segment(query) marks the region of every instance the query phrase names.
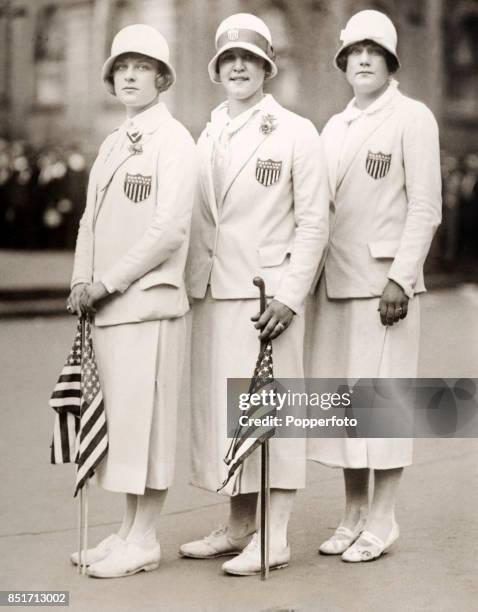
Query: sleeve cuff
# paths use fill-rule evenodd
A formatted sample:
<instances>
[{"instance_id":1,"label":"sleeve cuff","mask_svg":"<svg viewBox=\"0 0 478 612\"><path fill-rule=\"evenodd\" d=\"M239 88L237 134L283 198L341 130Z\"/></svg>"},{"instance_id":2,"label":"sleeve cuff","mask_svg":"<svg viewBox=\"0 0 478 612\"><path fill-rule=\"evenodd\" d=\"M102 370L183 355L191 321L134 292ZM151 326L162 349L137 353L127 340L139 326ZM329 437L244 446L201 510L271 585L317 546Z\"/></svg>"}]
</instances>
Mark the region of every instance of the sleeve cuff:
<instances>
[{"instance_id":1,"label":"sleeve cuff","mask_svg":"<svg viewBox=\"0 0 478 612\"><path fill-rule=\"evenodd\" d=\"M408 298L413 299L414 295L414 290L412 286L392 276L388 276L389 280L391 280L400 286L407 296Z\"/></svg>"},{"instance_id":2,"label":"sleeve cuff","mask_svg":"<svg viewBox=\"0 0 478 612\"><path fill-rule=\"evenodd\" d=\"M104 286L110 295L111 294L112 294L116 292L116 291L120 291L122 293L127 289L125 288L122 292L121 288L117 288L110 279L107 276L102 278L101 277L100 281Z\"/></svg>"},{"instance_id":3,"label":"sleeve cuff","mask_svg":"<svg viewBox=\"0 0 478 612\"><path fill-rule=\"evenodd\" d=\"M276 295L275 295L273 299L283 304L293 311L294 314L300 314L302 310L302 305L293 303L293 302L286 298L281 296L280 294Z\"/></svg>"},{"instance_id":4,"label":"sleeve cuff","mask_svg":"<svg viewBox=\"0 0 478 612\"><path fill-rule=\"evenodd\" d=\"M70 289L73 289L76 285L85 283L86 284L90 284L90 282L91 282L89 278L83 278L79 277L79 278L72 279L71 283L70 284Z\"/></svg>"}]
</instances>

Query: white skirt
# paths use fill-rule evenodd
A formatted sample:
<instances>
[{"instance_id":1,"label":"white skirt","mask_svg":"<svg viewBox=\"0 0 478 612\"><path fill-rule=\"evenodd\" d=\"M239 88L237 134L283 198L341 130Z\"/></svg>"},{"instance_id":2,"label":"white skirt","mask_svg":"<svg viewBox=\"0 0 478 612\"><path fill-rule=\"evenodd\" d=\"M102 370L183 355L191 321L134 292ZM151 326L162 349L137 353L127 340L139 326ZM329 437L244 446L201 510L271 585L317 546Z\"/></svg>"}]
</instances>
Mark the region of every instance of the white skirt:
<instances>
[{"instance_id":1,"label":"white skirt","mask_svg":"<svg viewBox=\"0 0 478 612\"><path fill-rule=\"evenodd\" d=\"M305 364L306 376L313 378L376 378L380 377L413 378L417 375L420 321L419 300L417 296L409 301L407 317L390 327L382 326L378 311L379 298L343 299L329 299L326 294L325 279L320 284L318 298L309 304L307 315L307 341L305 353ZM412 463L413 440L409 438L309 438L308 443L308 458L335 467L385 469L407 466Z\"/></svg>"},{"instance_id":2,"label":"white skirt","mask_svg":"<svg viewBox=\"0 0 478 612\"><path fill-rule=\"evenodd\" d=\"M173 319L99 327L92 326L92 335L107 417L109 447L107 456L97 470L97 479L100 486L111 491L144 494L145 488L168 489L173 479L176 442L176 417L184 358L186 335L185 317Z\"/></svg>"},{"instance_id":3,"label":"white skirt","mask_svg":"<svg viewBox=\"0 0 478 612\"><path fill-rule=\"evenodd\" d=\"M193 302L192 353L192 484L215 492L227 476L227 467L224 460L231 441L227 436L227 378L251 378L259 351L258 333L249 318L258 312L258 300L215 300L208 293L207 298ZM270 440L270 484L272 488L294 489L305 487L306 469L306 439L283 439ZM275 378L303 378L303 345L304 317L294 316L292 323L280 337L273 341L273 365ZM238 477L234 477L220 493L228 495L260 491L260 450L256 449L246 460Z\"/></svg>"}]
</instances>

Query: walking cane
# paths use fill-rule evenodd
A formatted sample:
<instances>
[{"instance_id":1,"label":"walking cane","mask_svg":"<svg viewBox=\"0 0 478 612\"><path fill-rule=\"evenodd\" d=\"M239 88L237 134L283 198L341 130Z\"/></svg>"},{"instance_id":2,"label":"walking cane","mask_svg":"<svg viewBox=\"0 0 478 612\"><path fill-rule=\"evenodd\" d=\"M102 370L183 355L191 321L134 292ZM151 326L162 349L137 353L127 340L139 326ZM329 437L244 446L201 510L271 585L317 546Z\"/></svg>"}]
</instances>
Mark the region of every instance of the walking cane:
<instances>
[{"instance_id":1,"label":"walking cane","mask_svg":"<svg viewBox=\"0 0 478 612\"><path fill-rule=\"evenodd\" d=\"M85 575L86 571L87 560L86 557L88 545L88 483L87 479L80 490L79 501L79 561L78 565L80 574ZM85 356L86 346L86 326L87 322L84 316L81 319L81 357L82 363ZM81 433L82 429L81 425L83 401L81 401L80 408L80 423L79 432Z\"/></svg>"},{"instance_id":2,"label":"walking cane","mask_svg":"<svg viewBox=\"0 0 478 612\"><path fill-rule=\"evenodd\" d=\"M269 519L270 497L269 466L269 440L267 439L261 444L261 493L260 497L261 519L261 580L266 580L269 575ZM260 315L266 310L266 300L264 279L256 276L253 280L253 284L259 288L260 294ZM261 340L260 346L261 352L265 348L267 341Z\"/></svg>"}]
</instances>

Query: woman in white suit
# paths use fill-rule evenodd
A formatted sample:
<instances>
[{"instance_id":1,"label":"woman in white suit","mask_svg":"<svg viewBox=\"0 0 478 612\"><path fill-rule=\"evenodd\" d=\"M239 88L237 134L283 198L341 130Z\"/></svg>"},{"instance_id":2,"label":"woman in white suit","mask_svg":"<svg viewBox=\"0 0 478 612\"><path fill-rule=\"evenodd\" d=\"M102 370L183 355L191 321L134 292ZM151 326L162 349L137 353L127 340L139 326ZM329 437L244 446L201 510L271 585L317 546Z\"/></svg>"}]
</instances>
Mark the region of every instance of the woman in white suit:
<instances>
[{"instance_id":1,"label":"woman in white suit","mask_svg":"<svg viewBox=\"0 0 478 612\"><path fill-rule=\"evenodd\" d=\"M120 530L87 552L88 574L97 577L118 577L156 568L160 558L160 549L155 530L155 524L173 477L176 434L176 415L185 345L185 314L189 307L183 277L187 253L191 213L196 190L197 165L194 142L184 127L172 117L158 96L176 80L174 70L169 61L168 45L160 33L148 25L132 25L121 30L114 39L111 55L103 66L102 78L106 89L124 105L127 117L125 123L106 138L91 171L85 212L81 220L77 241L69 309L78 314L95 313L92 335L107 417L109 444L107 457L97 470L98 483L106 490L126 493L126 509ZM77 554L72 554L72 562L78 563Z\"/></svg>"},{"instance_id":2,"label":"woman in white suit","mask_svg":"<svg viewBox=\"0 0 478 612\"><path fill-rule=\"evenodd\" d=\"M231 441L227 437L227 378L250 378L259 351L258 328L261 338L273 338L274 377L302 378L304 322L302 308L328 237L328 200L325 170L318 133L309 121L281 107L271 95L264 95L263 82L277 74L269 29L259 18L248 14L237 14L221 22L216 34L216 53L208 66L212 82L221 83L228 100L215 109L199 140L201 197L194 210L187 273L189 290L193 300L192 364L192 484L215 492L225 480L227 469L224 459ZM228 527L216 529L209 537L182 545L179 553L185 557L210 558L225 555L238 555L223 565L223 570L229 574L248 575L260 571L260 553L255 535L257 494L260 488L260 452L256 451L245 462L237 476L221 492L231 497ZM271 517L270 568L286 567L291 553L287 541L287 525L296 489L305 487L305 439L271 439ZM258 292L251 282L255 276L263 276L270 302L264 314L258 318Z\"/></svg>"},{"instance_id":3,"label":"woman in white suit","mask_svg":"<svg viewBox=\"0 0 478 612\"><path fill-rule=\"evenodd\" d=\"M355 95L344 111L330 119L323 132L331 195L331 234L327 258L318 293L317 313L311 331L306 371L310 377L337 378L415 377L417 373L419 334L419 293L424 291L423 266L435 230L441 219L441 191L438 131L435 119L426 106L401 94L392 75L400 67L396 49L397 36L393 23L382 13L366 10L352 17L341 34L342 45L335 57L335 65L343 71ZM334 535L319 547L322 554L341 554L344 562L368 561L385 552L397 538L399 532L394 513L396 493L402 471L412 460L412 439L335 439L309 440L309 458L344 469L346 501L344 516ZM368 495L369 473L374 472L374 494L369 503Z\"/></svg>"}]
</instances>

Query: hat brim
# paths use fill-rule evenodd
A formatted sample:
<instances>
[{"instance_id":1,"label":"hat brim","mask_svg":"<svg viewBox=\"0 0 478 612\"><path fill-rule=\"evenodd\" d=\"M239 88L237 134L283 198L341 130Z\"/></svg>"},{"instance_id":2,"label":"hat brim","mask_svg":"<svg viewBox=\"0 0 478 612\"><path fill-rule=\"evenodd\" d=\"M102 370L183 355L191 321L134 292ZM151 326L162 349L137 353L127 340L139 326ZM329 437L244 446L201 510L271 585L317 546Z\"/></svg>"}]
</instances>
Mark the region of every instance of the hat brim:
<instances>
[{"instance_id":1,"label":"hat brim","mask_svg":"<svg viewBox=\"0 0 478 612\"><path fill-rule=\"evenodd\" d=\"M269 65L272 71L264 78L269 79L273 78L277 75L278 71L277 65L267 56L265 52L255 45L251 43L238 41L232 41L220 48L208 64L208 70L211 80L215 83L221 83L217 69L217 62L221 54L230 49L237 48L241 48L249 51L265 60Z\"/></svg>"},{"instance_id":2,"label":"hat brim","mask_svg":"<svg viewBox=\"0 0 478 612\"><path fill-rule=\"evenodd\" d=\"M401 68L401 64L398 56L395 50L391 47L376 39L372 37L368 37L363 39L350 41L342 45L342 46L337 52L334 57L333 63L336 68L342 71L340 67L337 62L338 59L344 51L348 48L353 45L364 41L365 40L371 40L391 54L395 58L397 62L397 69Z\"/></svg>"},{"instance_id":3,"label":"hat brim","mask_svg":"<svg viewBox=\"0 0 478 612\"><path fill-rule=\"evenodd\" d=\"M113 67L115 60L120 56L130 52L127 51L123 51L119 54L113 55L108 58L105 62L102 68L101 78L106 89L111 95L116 95L114 90L112 72ZM151 58L156 60L167 69L172 78L172 82L171 85L173 85L176 80L176 74L174 68L168 63L163 60L148 55L147 57L151 57ZM136 51L131 51L131 53L139 53Z\"/></svg>"}]
</instances>

